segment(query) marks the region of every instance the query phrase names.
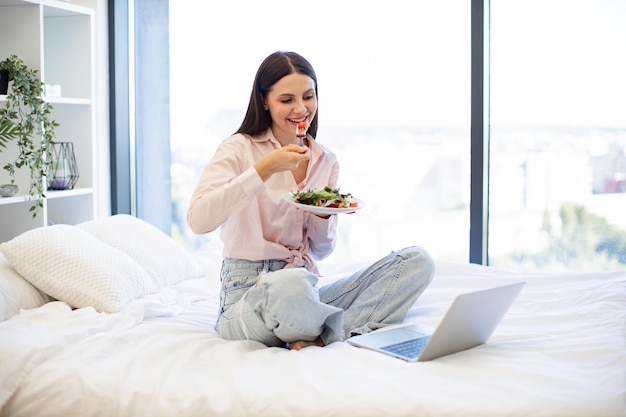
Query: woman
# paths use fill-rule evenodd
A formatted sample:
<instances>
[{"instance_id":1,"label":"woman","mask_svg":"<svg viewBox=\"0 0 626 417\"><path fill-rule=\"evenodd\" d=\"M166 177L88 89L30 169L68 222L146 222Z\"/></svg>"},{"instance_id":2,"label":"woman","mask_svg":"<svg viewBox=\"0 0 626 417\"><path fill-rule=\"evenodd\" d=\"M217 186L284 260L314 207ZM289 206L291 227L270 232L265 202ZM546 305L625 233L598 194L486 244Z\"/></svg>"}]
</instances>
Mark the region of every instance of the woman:
<instances>
[{"instance_id":1,"label":"woman","mask_svg":"<svg viewBox=\"0 0 626 417\"><path fill-rule=\"evenodd\" d=\"M237 340L255 340L270 346L287 346L297 350L310 345L322 346L393 323L401 322L409 309L434 276L434 267L431 257L421 248L413 247L394 252L367 268L322 288L317 289L318 273L316 261L326 258L336 246L337 215L321 216L297 209L281 199L289 191L338 186L339 167L335 154L315 141L318 127L317 77L309 62L294 52L276 52L266 58L257 71L246 115L237 133L222 142L204 170L191 200L187 218L189 226L197 234L208 233L220 227L224 248L221 275L221 305L215 329L223 338ZM295 130L299 122L307 122L309 127L304 144L300 145Z\"/></svg>"}]
</instances>

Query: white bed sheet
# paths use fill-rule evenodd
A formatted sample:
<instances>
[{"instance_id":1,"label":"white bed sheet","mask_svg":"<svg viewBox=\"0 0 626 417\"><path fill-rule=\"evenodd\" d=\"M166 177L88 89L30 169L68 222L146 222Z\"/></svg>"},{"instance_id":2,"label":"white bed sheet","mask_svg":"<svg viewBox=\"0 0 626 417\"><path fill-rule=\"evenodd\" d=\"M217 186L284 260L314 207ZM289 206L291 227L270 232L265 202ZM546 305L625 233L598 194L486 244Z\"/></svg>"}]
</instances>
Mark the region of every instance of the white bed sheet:
<instances>
[{"instance_id":1,"label":"white bed sheet","mask_svg":"<svg viewBox=\"0 0 626 417\"><path fill-rule=\"evenodd\" d=\"M517 274L492 268L438 261L436 278L409 313L407 320L435 326L453 299L458 293L524 279L527 285L487 345L426 363L409 363L340 342L323 348L311 347L298 352L266 347L256 342L221 340L213 330L218 302L218 261L203 262L209 278L188 280L130 303L122 312L114 314L97 313L91 308L74 310L57 301L21 313L0 324L0 416L249 416L262 417L299 416L580 416L625 416L626 408L626 272L603 273ZM357 267L353 264L323 266L327 282Z\"/></svg>"}]
</instances>

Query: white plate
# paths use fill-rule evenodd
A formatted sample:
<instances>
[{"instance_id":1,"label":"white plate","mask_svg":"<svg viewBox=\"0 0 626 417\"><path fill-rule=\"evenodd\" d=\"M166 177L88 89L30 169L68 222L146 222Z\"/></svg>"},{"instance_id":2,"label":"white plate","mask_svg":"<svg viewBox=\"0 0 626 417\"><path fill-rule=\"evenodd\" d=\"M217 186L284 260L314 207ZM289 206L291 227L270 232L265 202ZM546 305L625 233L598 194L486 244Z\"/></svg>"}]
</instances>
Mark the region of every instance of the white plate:
<instances>
[{"instance_id":1,"label":"white plate","mask_svg":"<svg viewBox=\"0 0 626 417\"><path fill-rule=\"evenodd\" d=\"M310 205L302 204L295 202L291 191L283 195L283 199L292 205L302 210L311 212L317 214L328 214L351 213L357 210L362 209L365 205L363 201L355 198L351 199L358 203L357 207L341 208L337 208L321 207Z\"/></svg>"}]
</instances>

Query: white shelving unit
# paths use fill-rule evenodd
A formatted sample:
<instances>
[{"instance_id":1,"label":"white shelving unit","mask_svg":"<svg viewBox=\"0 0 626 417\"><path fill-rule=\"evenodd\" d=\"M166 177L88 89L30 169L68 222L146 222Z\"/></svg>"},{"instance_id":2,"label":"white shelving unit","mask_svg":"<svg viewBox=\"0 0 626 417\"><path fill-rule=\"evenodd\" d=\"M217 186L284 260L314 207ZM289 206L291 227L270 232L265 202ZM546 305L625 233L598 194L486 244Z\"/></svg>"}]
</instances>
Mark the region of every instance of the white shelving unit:
<instances>
[{"instance_id":1,"label":"white shelving unit","mask_svg":"<svg viewBox=\"0 0 626 417\"><path fill-rule=\"evenodd\" d=\"M53 106L52 118L60 124L56 129L56 142L73 142L80 178L73 190L47 191L44 206L34 220L29 209L34 202L28 199L29 174L25 168L16 172L16 182L20 189L18 195L11 197L0 197L0 242L9 240L30 229L57 223L74 224L93 219L96 214L97 201L96 182L97 152L95 82L95 49L94 12L92 8L55 0L0 0L0 61L13 54L21 58L29 68L38 70L44 84L61 86L61 95L57 97L45 97ZM10 183L9 173L1 167L17 158L17 147L9 144L7 149L0 150L0 184ZM5 106L6 96L0 95L0 106Z\"/></svg>"}]
</instances>

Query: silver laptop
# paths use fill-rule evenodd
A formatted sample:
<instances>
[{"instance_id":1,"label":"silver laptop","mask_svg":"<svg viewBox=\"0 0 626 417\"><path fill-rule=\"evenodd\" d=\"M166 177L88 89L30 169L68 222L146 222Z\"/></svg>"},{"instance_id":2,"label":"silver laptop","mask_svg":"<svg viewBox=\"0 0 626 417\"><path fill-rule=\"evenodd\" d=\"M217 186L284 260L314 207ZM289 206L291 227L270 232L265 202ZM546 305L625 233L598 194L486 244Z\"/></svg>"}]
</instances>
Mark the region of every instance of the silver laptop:
<instances>
[{"instance_id":1,"label":"silver laptop","mask_svg":"<svg viewBox=\"0 0 626 417\"><path fill-rule=\"evenodd\" d=\"M384 329L346 339L349 343L356 346L370 349L412 362L421 361L427 361L472 348L485 343L489 338L523 288L525 281L458 295L435 330L416 324L409 324L389 329Z\"/></svg>"}]
</instances>

